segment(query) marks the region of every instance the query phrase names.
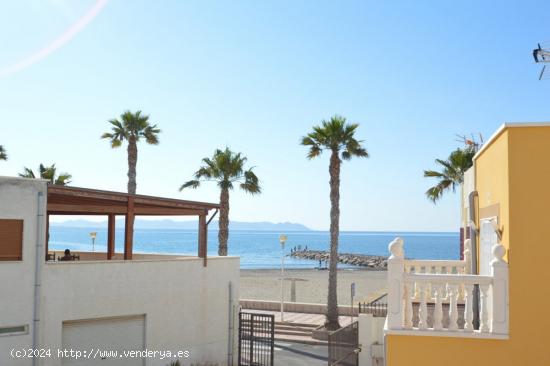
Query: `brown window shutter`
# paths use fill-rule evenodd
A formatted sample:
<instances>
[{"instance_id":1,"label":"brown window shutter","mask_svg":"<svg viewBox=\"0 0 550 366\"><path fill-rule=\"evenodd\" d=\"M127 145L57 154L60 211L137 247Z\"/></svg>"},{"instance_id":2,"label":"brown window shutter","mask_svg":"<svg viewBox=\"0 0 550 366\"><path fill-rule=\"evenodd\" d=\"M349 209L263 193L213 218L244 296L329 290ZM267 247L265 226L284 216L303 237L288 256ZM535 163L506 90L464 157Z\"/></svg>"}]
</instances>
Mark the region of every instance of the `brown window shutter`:
<instances>
[{"instance_id":1,"label":"brown window shutter","mask_svg":"<svg viewBox=\"0 0 550 366\"><path fill-rule=\"evenodd\" d=\"M23 226L23 220L9 219L0 219L0 261L21 261L22 259Z\"/></svg>"}]
</instances>

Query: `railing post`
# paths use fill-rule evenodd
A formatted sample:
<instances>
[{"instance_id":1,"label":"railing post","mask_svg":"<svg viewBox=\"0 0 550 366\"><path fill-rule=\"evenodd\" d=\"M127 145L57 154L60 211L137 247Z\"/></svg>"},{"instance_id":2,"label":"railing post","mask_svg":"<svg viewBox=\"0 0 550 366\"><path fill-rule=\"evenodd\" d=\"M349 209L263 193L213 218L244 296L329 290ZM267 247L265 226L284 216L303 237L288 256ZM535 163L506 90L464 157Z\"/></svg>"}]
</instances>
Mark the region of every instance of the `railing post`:
<instances>
[{"instance_id":1,"label":"railing post","mask_svg":"<svg viewBox=\"0 0 550 366\"><path fill-rule=\"evenodd\" d=\"M464 287L464 298L465 304L464 319L465 323L464 326L464 330L469 332L473 331L473 290L474 286L470 284L466 284Z\"/></svg>"},{"instance_id":2,"label":"railing post","mask_svg":"<svg viewBox=\"0 0 550 366\"><path fill-rule=\"evenodd\" d=\"M454 331L458 329L457 321L458 317L457 301L459 293L458 289L458 285L454 284L447 284L447 290L449 301L449 322L448 331Z\"/></svg>"},{"instance_id":3,"label":"railing post","mask_svg":"<svg viewBox=\"0 0 550 366\"><path fill-rule=\"evenodd\" d=\"M419 316L418 329L423 330L427 329L428 324L427 323L428 316L427 309L427 300L429 284L427 283L417 283L419 290L420 303L419 306L419 312L418 310Z\"/></svg>"},{"instance_id":4,"label":"railing post","mask_svg":"<svg viewBox=\"0 0 550 366\"><path fill-rule=\"evenodd\" d=\"M405 291L404 292L405 299L404 316L403 315L404 321L404 325L403 325L405 329L412 329L413 325L412 318L413 313L412 296L412 290L415 286L409 281L405 281L404 284Z\"/></svg>"},{"instance_id":5,"label":"railing post","mask_svg":"<svg viewBox=\"0 0 550 366\"><path fill-rule=\"evenodd\" d=\"M388 325L389 329L402 329L404 324L404 318L405 320L403 303L404 297L404 282L403 278L404 272L404 261L403 240L400 238L395 238L389 245L389 250L391 254L388 260Z\"/></svg>"},{"instance_id":6,"label":"railing post","mask_svg":"<svg viewBox=\"0 0 550 366\"><path fill-rule=\"evenodd\" d=\"M490 331L489 317L488 310L489 312L487 301L488 303L489 297L488 295L489 285L481 284L479 285L480 301L480 319L479 330L481 333Z\"/></svg>"},{"instance_id":7,"label":"railing post","mask_svg":"<svg viewBox=\"0 0 550 366\"><path fill-rule=\"evenodd\" d=\"M493 280L492 289L492 314L490 328L491 333L502 334L508 334L508 311L509 307L508 290L508 264L503 259L507 249L501 244L497 242L492 249L493 259L491 263Z\"/></svg>"},{"instance_id":8,"label":"railing post","mask_svg":"<svg viewBox=\"0 0 550 366\"><path fill-rule=\"evenodd\" d=\"M433 316L433 329L436 330L441 330L442 328L442 320L443 314L442 305L443 291L444 285L438 283L435 287L435 304Z\"/></svg>"}]
</instances>

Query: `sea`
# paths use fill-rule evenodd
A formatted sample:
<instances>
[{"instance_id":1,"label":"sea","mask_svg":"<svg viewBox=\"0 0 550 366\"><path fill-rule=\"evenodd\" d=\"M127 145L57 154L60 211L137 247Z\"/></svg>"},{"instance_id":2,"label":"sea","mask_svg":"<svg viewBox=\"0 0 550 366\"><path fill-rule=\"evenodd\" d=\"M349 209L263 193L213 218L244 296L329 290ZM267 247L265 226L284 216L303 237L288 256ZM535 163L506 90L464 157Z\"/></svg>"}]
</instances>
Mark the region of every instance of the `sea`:
<instances>
[{"instance_id":1,"label":"sea","mask_svg":"<svg viewBox=\"0 0 550 366\"><path fill-rule=\"evenodd\" d=\"M406 258L427 259L459 259L459 234L447 232L340 232L339 243L339 252L384 256L388 255L388 245L395 237L401 237L404 241L404 249ZM269 269L280 268L282 252L279 240L280 232L243 230L231 230L228 245L229 256L240 256L241 269ZM197 255L197 230L163 229L134 229L134 253L182 254ZM107 233L106 229L83 227L67 227L52 225L50 229L49 249L56 250L91 251L106 252ZM285 233L288 237L284 251L285 255L290 254L291 248L303 248L318 250L329 250L329 231L290 231ZM318 262L285 256L285 268L305 269L318 267ZM208 230L208 256L217 256L217 230ZM122 254L124 231L120 228L115 232L115 251ZM98 232L93 247L89 232ZM339 264L340 268L354 268L354 266Z\"/></svg>"}]
</instances>

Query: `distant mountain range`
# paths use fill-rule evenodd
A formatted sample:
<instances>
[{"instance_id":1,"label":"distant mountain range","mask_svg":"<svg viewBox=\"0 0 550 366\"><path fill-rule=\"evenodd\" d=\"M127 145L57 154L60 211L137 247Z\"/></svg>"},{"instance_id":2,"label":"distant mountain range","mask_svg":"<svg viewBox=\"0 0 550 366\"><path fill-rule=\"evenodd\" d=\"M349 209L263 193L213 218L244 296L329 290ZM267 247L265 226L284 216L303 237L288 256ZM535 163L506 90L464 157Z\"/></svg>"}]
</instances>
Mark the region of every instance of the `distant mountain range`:
<instances>
[{"instance_id":1,"label":"distant mountain range","mask_svg":"<svg viewBox=\"0 0 550 366\"><path fill-rule=\"evenodd\" d=\"M312 230L302 224L286 222L282 223L262 222L248 222L230 221L230 230L244 230L267 231L309 231ZM148 220L136 219L134 225L135 229L170 229L193 230L197 229L197 221L176 221L167 219L159 220ZM51 222L50 226L67 227L106 228L106 221L100 222L84 220L69 220L62 222ZM218 229L218 221L214 221L210 223L209 227L213 229ZM124 223L124 219L117 219L116 224L117 227L123 227Z\"/></svg>"}]
</instances>

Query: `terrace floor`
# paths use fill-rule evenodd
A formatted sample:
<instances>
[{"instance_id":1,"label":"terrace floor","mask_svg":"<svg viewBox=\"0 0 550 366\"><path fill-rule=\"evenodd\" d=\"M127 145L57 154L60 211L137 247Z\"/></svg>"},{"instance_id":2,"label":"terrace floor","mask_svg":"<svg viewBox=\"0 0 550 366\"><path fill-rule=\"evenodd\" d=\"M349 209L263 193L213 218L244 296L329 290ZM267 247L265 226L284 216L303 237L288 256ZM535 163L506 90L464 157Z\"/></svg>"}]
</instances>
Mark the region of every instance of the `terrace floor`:
<instances>
[{"instance_id":1,"label":"terrace floor","mask_svg":"<svg viewBox=\"0 0 550 366\"><path fill-rule=\"evenodd\" d=\"M246 312L253 313L274 315L275 321L275 341L281 343L298 343L312 345L321 345L326 347L328 341L315 339L312 336L313 330L319 326L323 325L325 321L325 315L321 314L298 313L288 312L284 312L284 320L282 323L280 312L274 311L245 309ZM351 322L351 316L340 316L339 320L342 327L349 325ZM358 317L354 317L355 322Z\"/></svg>"}]
</instances>

